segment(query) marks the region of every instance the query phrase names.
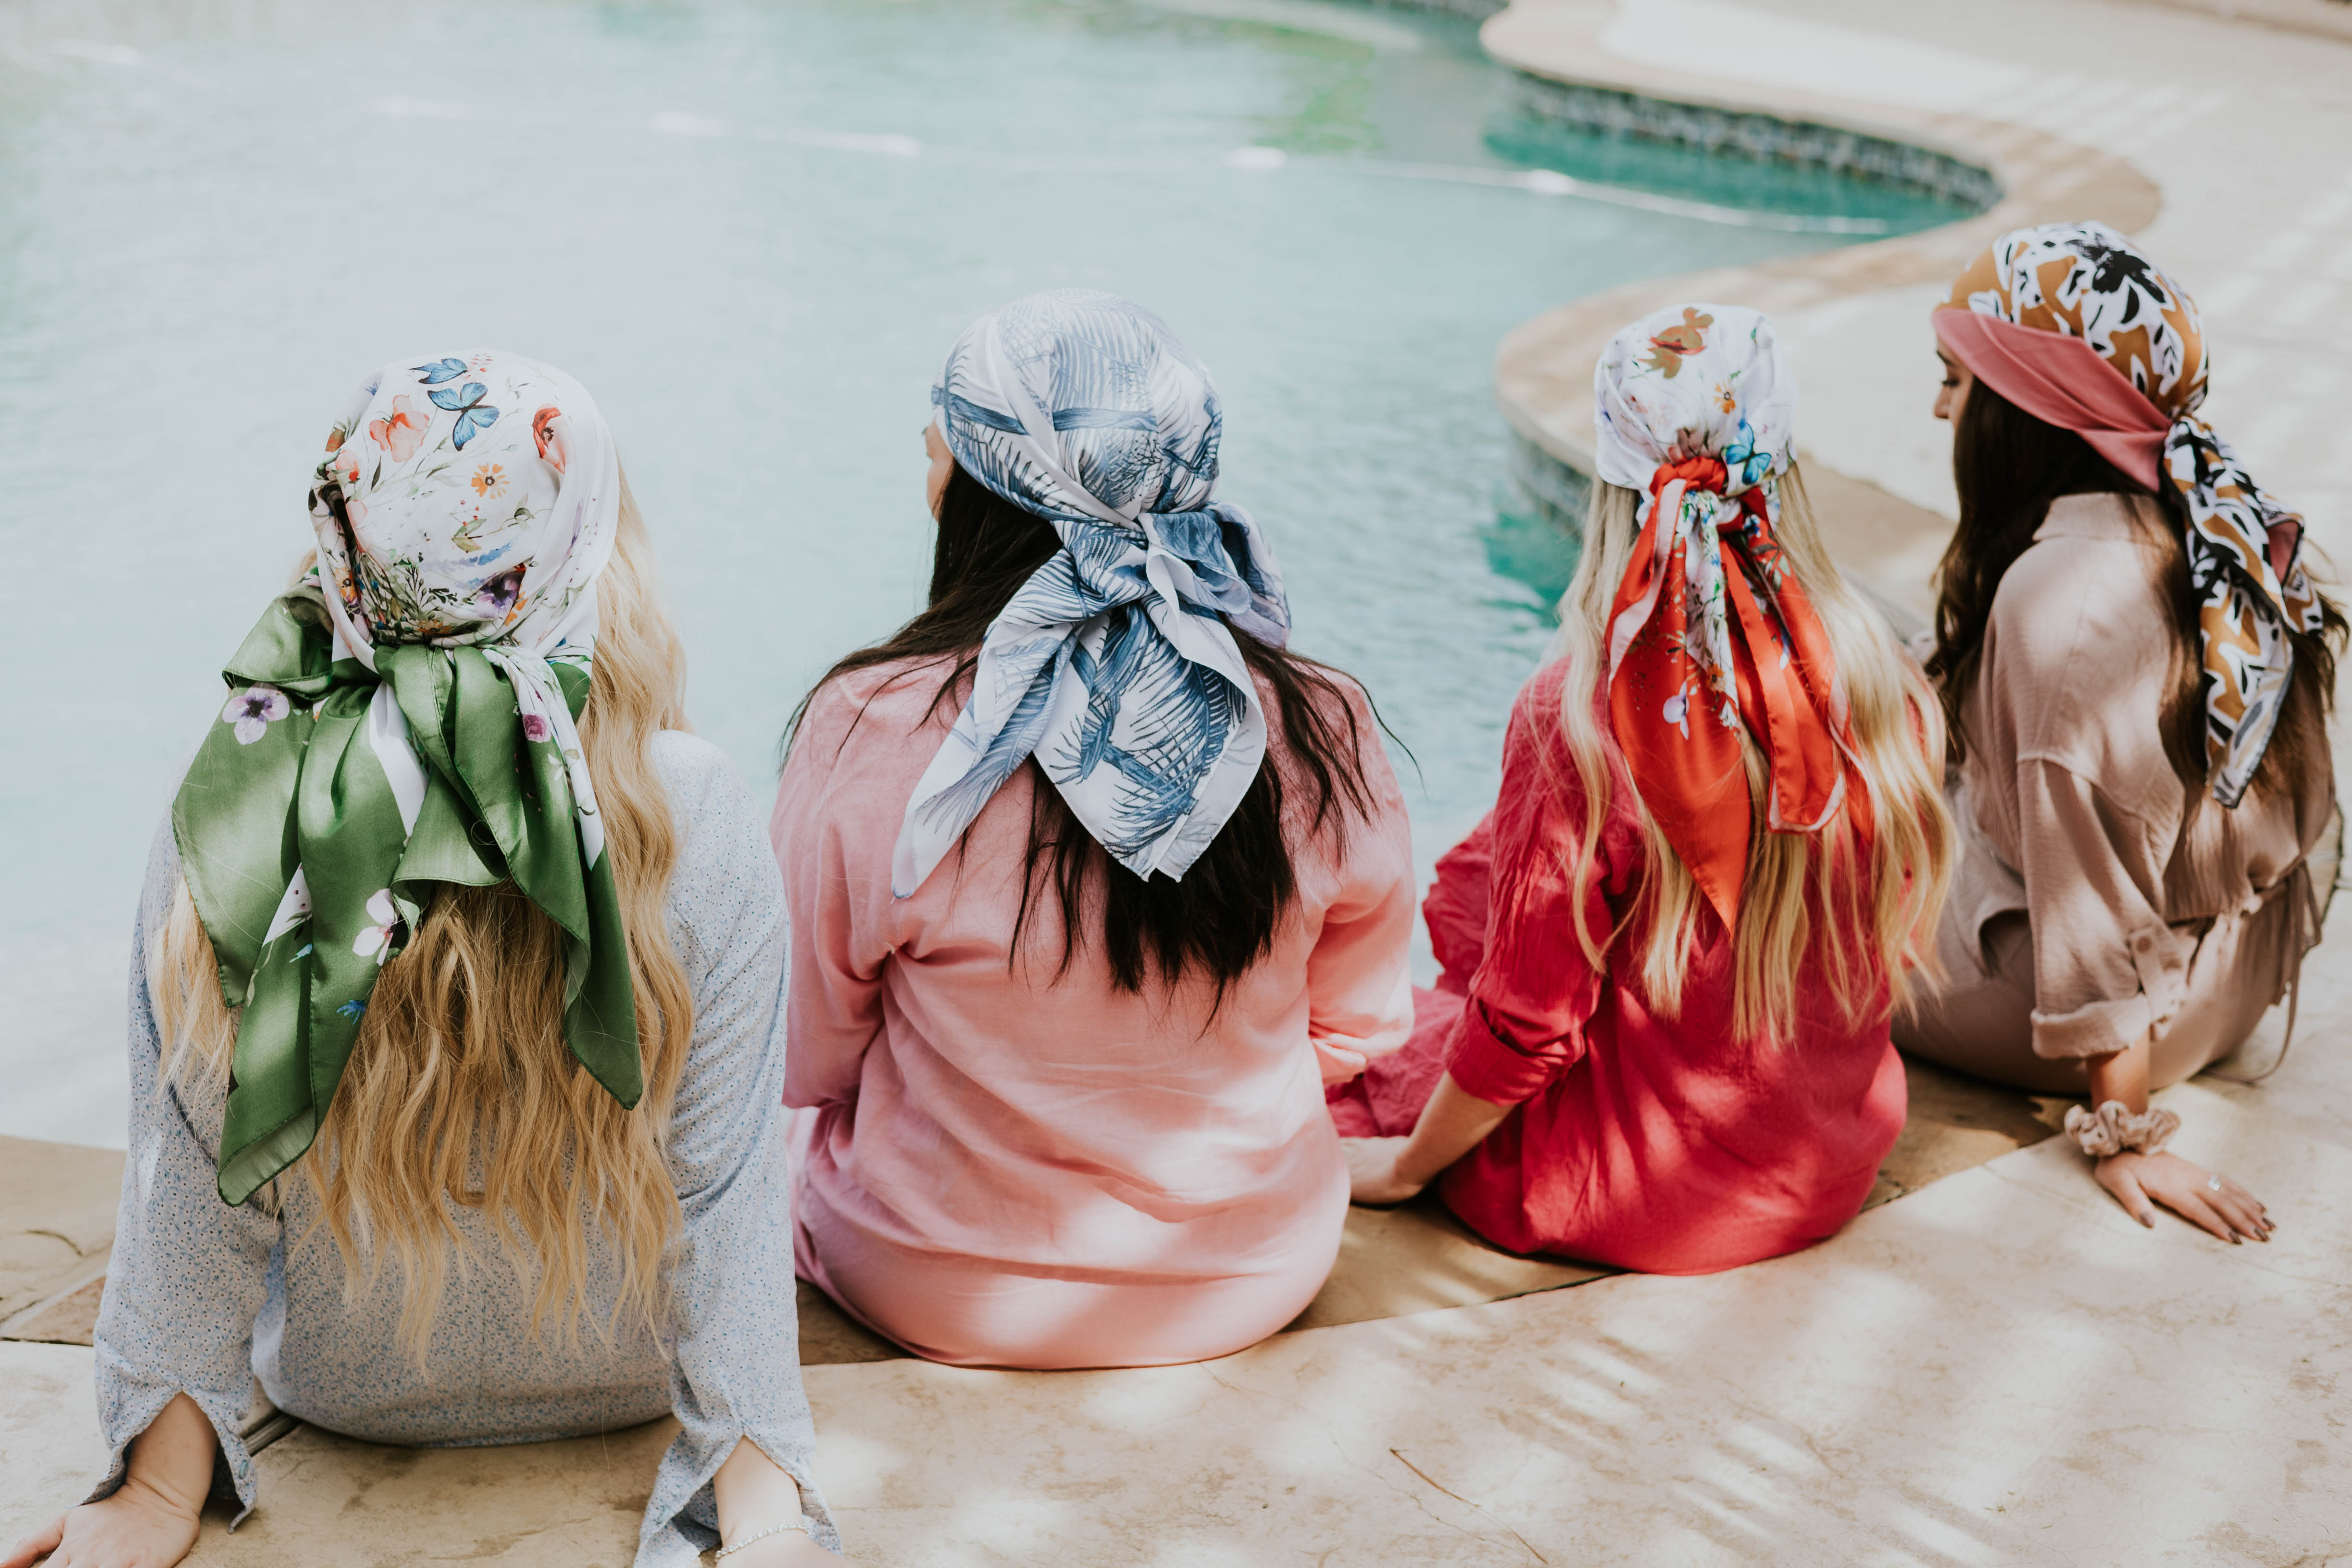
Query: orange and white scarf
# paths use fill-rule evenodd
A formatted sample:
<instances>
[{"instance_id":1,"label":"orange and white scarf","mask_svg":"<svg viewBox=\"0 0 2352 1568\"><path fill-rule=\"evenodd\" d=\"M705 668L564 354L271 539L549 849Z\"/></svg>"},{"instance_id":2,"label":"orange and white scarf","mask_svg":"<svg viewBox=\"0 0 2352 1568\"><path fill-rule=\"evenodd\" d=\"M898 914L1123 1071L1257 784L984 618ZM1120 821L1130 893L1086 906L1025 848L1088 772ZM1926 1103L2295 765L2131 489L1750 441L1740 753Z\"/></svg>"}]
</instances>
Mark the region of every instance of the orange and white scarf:
<instances>
[{"instance_id":1,"label":"orange and white scarf","mask_svg":"<svg viewBox=\"0 0 2352 1568\"><path fill-rule=\"evenodd\" d=\"M1642 494L1639 539L1609 616L1607 651L1611 726L1645 808L1728 931L1735 927L1754 824L1741 740L1752 740L1769 763L1765 826L1772 832L1818 833L1847 808L1865 841L1872 826L1867 791L1856 764L1845 696L1827 636L1777 542L1778 478L1792 462L1796 385L1767 318L1748 309L1694 304L1660 310L1623 329L1604 350L1595 374L1600 477Z\"/></svg>"}]
</instances>

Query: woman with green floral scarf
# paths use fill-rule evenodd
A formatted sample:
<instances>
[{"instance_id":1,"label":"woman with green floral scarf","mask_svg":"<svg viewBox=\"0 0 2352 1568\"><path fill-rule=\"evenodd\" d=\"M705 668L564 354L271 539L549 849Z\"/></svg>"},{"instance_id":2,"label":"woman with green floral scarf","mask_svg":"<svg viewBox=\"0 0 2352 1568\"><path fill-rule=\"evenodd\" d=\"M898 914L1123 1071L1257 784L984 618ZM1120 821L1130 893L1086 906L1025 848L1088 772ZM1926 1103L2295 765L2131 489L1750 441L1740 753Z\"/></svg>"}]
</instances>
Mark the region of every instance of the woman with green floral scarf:
<instances>
[{"instance_id":1,"label":"woman with green floral scarf","mask_svg":"<svg viewBox=\"0 0 2352 1568\"><path fill-rule=\"evenodd\" d=\"M683 1426L653 1479L636 1562L682 1565L723 1544L731 1568L831 1562L838 1541L812 1479L812 1418L800 1384L780 1112L786 910L757 813L722 754L682 731L683 657L649 582L648 547L593 400L561 372L501 353L404 359L372 376L331 430L310 494L317 552L226 665L226 690L156 841L134 945L130 1158L96 1344L99 1406L112 1463L97 1493L0 1564L173 1563L190 1549L216 1458L243 1510L257 1506L257 1468L246 1442L254 1380L282 1413L383 1444L462 1447L581 1436L675 1414Z\"/></svg>"}]
</instances>

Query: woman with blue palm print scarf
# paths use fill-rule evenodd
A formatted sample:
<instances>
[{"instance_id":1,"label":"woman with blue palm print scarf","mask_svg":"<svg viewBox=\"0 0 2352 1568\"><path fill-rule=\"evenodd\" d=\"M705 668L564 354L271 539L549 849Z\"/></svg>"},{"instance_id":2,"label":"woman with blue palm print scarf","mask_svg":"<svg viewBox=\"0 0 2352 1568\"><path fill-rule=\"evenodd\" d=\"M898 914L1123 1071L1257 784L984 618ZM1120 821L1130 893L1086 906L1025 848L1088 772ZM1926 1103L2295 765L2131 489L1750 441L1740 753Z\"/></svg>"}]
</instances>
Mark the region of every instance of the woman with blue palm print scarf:
<instances>
[{"instance_id":1,"label":"woman with blue palm print scarf","mask_svg":"<svg viewBox=\"0 0 2352 1568\"><path fill-rule=\"evenodd\" d=\"M771 831L794 912L787 1102L803 1109L795 1135L798 1268L870 1327L937 1361L1033 1367L1171 1363L1229 1353L1283 1326L1315 1295L1336 1256L1349 1192L1321 1089L1402 1043L1410 1023L1411 852L1404 809L1363 693L1342 675L1288 651L1289 609L1267 540L1246 511L1215 498L1222 411L1207 372L1155 316L1109 294L1060 289L1022 300L979 321L957 342L932 395L930 508L939 526L929 607L888 639L836 664L798 715Z\"/></svg>"}]
</instances>

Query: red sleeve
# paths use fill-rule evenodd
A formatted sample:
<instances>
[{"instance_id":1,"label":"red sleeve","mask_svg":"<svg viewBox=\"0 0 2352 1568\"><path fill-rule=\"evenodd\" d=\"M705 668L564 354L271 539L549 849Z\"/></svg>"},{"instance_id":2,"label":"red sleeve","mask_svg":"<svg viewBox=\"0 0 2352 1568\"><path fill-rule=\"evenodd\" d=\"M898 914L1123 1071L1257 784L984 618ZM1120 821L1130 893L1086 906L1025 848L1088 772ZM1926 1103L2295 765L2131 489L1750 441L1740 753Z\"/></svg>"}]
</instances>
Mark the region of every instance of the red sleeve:
<instances>
[{"instance_id":1,"label":"red sleeve","mask_svg":"<svg viewBox=\"0 0 2352 1568\"><path fill-rule=\"evenodd\" d=\"M1422 906L1434 956L1442 967L1436 989L1465 995L1470 982L1483 960L1486 947L1495 815L1492 810L1470 834L1436 861L1434 881Z\"/></svg>"},{"instance_id":2,"label":"red sleeve","mask_svg":"<svg viewBox=\"0 0 2352 1568\"><path fill-rule=\"evenodd\" d=\"M1486 952L1468 985L1469 1003L1454 1043L1449 1070L1463 1090L1496 1104L1517 1104L1532 1096L1585 1054L1584 1027L1598 1005L1605 976L1588 960L1574 926L1580 910L1595 940L1604 940L1614 923L1603 891L1610 881L1604 832L1580 901L1574 863L1583 834L1586 793L1567 749L1559 717L1566 666L1558 662L1540 670L1521 691L1507 733L1502 784L1492 821Z\"/></svg>"}]
</instances>

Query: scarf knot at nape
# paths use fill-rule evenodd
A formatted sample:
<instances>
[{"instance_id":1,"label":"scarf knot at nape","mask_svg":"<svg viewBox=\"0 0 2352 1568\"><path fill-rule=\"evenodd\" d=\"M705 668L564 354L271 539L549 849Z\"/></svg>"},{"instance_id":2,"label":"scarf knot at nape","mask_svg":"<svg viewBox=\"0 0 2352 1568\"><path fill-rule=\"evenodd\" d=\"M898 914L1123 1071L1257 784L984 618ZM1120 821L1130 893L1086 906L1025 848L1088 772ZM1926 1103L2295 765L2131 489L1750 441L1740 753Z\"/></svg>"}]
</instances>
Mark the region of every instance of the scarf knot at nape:
<instances>
[{"instance_id":1,"label":"scarf knot at nape","mask_svg":"<svg viewBox=\"0 0 2352 1568\"><path fill-rule=\"evenodd\" d=\"M486 353L387 366L363 388L331 432L312 494L320 564L305 588L275 601L223 672L231 694L175 795L172 819L183 870L217 960L224 1003L240 1010L217 1176L223 1200L239 1204L302 1155L324 1122L384 965L399 954L442 887L514 883L562 932L565 1039L576 1059L625 1106L643 1091L625 931L575 720L591 689L595 584L617 529L618 463L595 406L568 376L510 356ZM450 398L415 395L453 383Z\"/></svg>"},{"instance_id":2,"label":"scarf knot at nape","mask_svg":"<svg viewBox=\"0 0 2352 1568\"><path fill-rule=\"evenodd\" d=\"M1742 746L1753 743L1766 760L1765 825L1769 831L1818 833L1844 814L1865 842L1873 825L1833 647L1777 541L1778 479L1792 463L1795 384L1767 318L1744 308L1700 305L1663 310L1628 326L1605 347L1595 374L1601 477L1641 496L1638 536L1613 599L1605 637L1611 727L1645 809L1727 931L1735 930L1755 816ZM1670 332L1675 352L1669 357L1654 348Z\"/></svg>"},{"instance_id":3,"label":"scarf knot at nape","mask_svg":"<svg viewBox=\"0 0 2352 1568\"><path fill-rule=\"evenodd\" d=\"M1208 372L1153 314L1111 294L1064 289L1029 297L981 319L958 340L932 395L937 426L960 468L1004 500L1053 525L1063 547L1018 590L985 633L970 699L910 797L892 858L893 893L911 897L1010 776L1033 757L1088 833L1129 872L1181 879L1230 818L1263 764L1265 717L1233 628L1278 647L1288 640L1287 596L1269 542L1246 510L1214 499L1223 412Z\"/></svg>"}]
</instances>

